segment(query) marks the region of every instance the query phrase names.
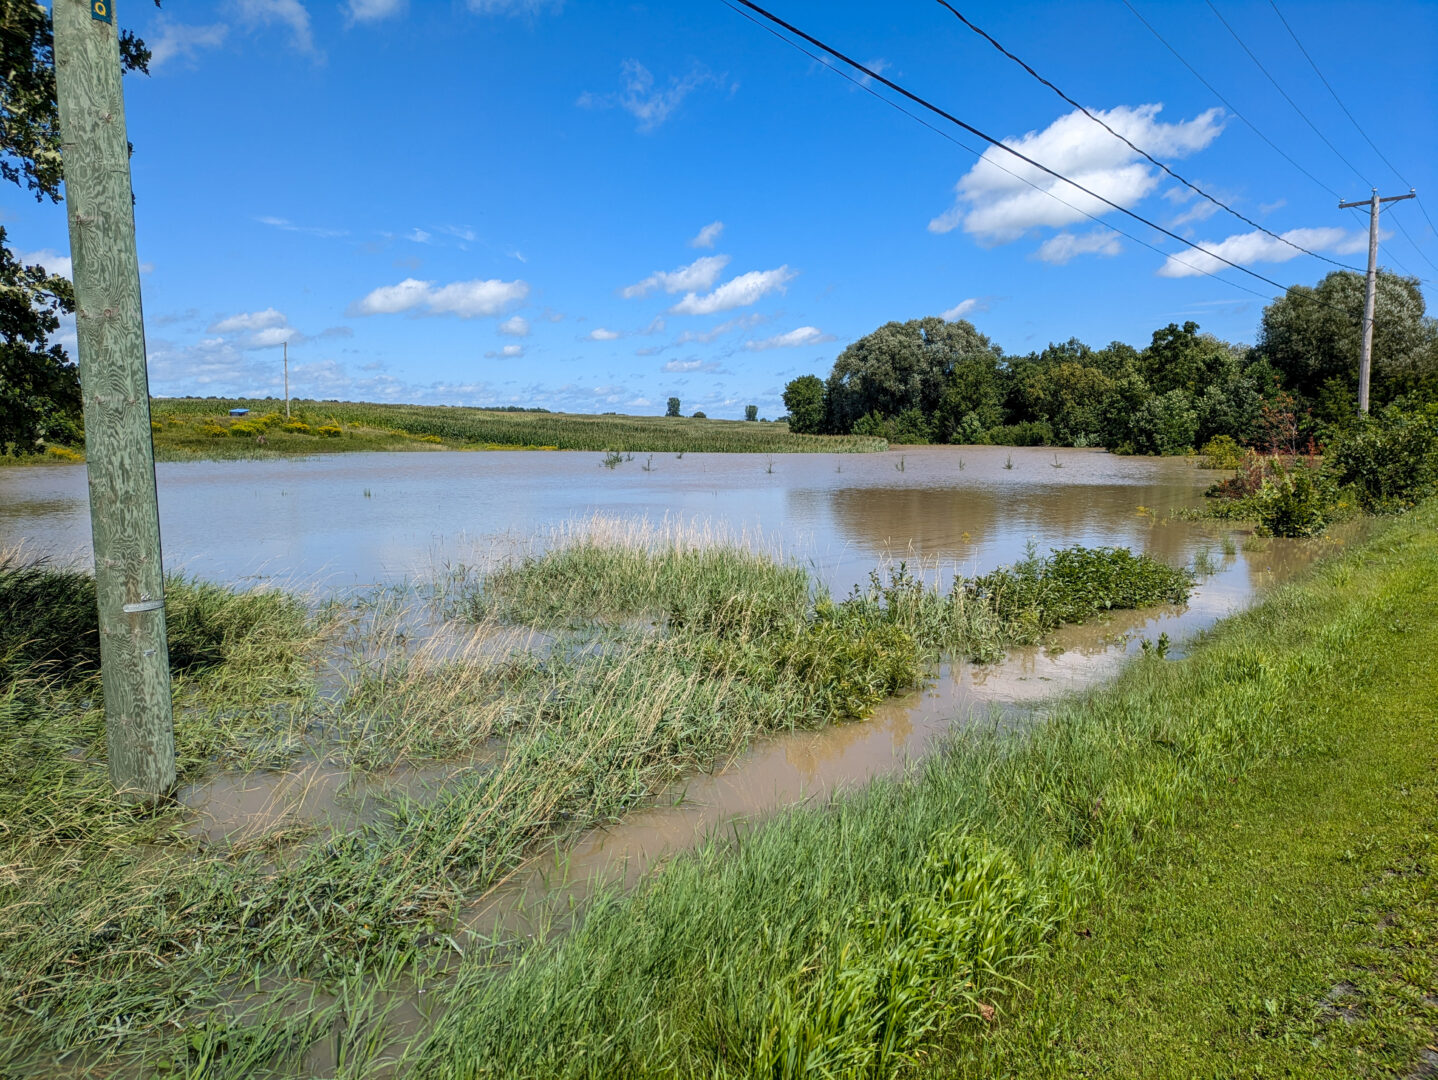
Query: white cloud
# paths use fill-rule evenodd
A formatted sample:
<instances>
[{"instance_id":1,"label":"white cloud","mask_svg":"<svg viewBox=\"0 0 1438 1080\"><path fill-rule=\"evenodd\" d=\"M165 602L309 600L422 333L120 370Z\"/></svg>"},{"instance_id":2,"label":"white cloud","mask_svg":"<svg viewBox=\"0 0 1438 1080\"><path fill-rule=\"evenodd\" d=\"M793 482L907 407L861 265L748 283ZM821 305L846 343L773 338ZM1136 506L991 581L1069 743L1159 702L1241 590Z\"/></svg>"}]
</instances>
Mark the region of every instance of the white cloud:
<instances>
[{"instance_id":1,"label":"white cloud","mask_svg":"<svg viewBox=\"0 0 1438 1080\"><path fill-rule=\"evenodd\" d=\"M674 314L707 315L755 303L768 293L775 291L783 292L788 281L798 275L785 265L775 269L749 272L732 279L705 296L690 292L669 310Z\"/></svg>"},{"instance_id":2,"label":"white cloud","mask_svg":"<svg viewBox=\"0 0 1438 1080\"><path fill-rule=\"evenodd\" d=\"M507 282L495 279L456 282L436 288L435 283L409 278L394 285L377 288L351 305L348 310L350 315L392 314L427 307L431 314L453 314L463 318L496 315L528 297L529 285L521 280Z\"/></svg>"},{"instance_id":3,"label":"white cloud","mask_svg":"<svg viewBox=\"0 0 1438 1080\"><path fill-rule=\"evenodd\" d=\"M486 352L484 357L489 359L502 358L517 358L522 357L525 353L525 346L516 344L504 345L500 350Z\"/></svg>"},{"instance_id":4,"label":"white cloud","mask_svg":"<svg viewBox=\"0 0 1438 1080\"><path fill-rule=\"evenodd\" d=\"M585 91L576 102L582 107L595 108L621 107L639 121L638 131L649 132L661 125L680 105L689 94L703 85L721 81L702 65L696 63L684 78L671 77L668 87L656 89L654 75L637 60L627 59L622 64L623 89L617 93L600 95Z\"/></svg>"},{"instance_id":5,"label":"white cloud","mask_svg":"<svg viewBox=\"0 0 1438 1080\"><path fill-rule=\"evenodd\" d=\"M391 17L403 12L407 6L407 0L349 0L348 13L351 21L375 21Z\"/></svg>"},{"instance_id":6,"label":"white cloud","mask_svg":"<svg viewBox=\"0 0 1438 1080\"><path fill-rule=\"evenodd\" d=\"M765 318L757 312L727 320L705 331L685 330L674 343L675 346L693 342L711 343L721 336L739 329L748 329L763 322Z\"/></svg>"},{"instance_id":7,"label":"white cloud","mask_svg":"<svg viewBox=\"0 0 1438 1080\"><path fill-rule=\"evenodd\" d=\"M697 235L688 242L688 246L695 248L713 248L725 228L723 221L717 220L701 228Z\"/></svg>"},{"instance_id":8,"label":"white cloud","mask_svg":"<svg viewBox=\"0 0 1438 1080\"><path fill-rule=\"evenodd\" d=\"M1169 257L1158 271L1159 276L1174 278L1196 276L1221 270L1225 265L1217 256L1239 265L1248 265L1260 262L1279 263L1288 261L1302 253L1289 244L1257 231L1230 236L1219 242L1199 241L1208 254L1190 249ZM1366 250L1368 238L1365 230L1348 230L1336 227L1294 229L1280 234L1283 239L1310 250L1331 252L1337 254L1353 254Z\"/></svg>"},{"instance_id":9,"label":"white cloud","mask_svg":"<svg viewBox=\"0 0 1438 1080\"><path fill-rule=\"evenodd\" d=\"M695 358L684 360L672 360L665 363L660 370L665 373L717 372L722 369L717 361L705 361Z\"/></svg>"},{"instance_id":10,"label":"white cloud","mask_svg":"<svg viewBox=\"0 0 1438 1080\"><path fill-rule=\"evenodd\" d=\"M600 327L593 330L587 335L587 339L593 341L610 341L618 339L621 336L619 332Z\"/></svg>"},{"instance_id":11,"label":"white cloud","mask_svg":"<svg viewBox=\"0 0 1438 1080\"><path fill-rule=\"evenodd\" d=\"M946 321L953 321L964 317L972 313L989 311L990 298L985 297L981 298L966 298L953 307L941 313L940 317Z\"/></svg>"},{"instance_id":12,"label":"white cloud","mask_svg":"<svg viewBox=\"0 0 1438 1080\"><path fill-rule=\"evenodd\" d=\"M1260 204L1258 208L1261 214L1267 215L1286 206L1286 199L1281 197L1272 202Z\"/></svg>"},{"instance_id":13,"label":"white cloud","mask_svg":"<svg viewBox=\"0 0 1438 1080\"><path fill-rule=\"evenodd\" d=\"M818 328L811 326L803 326L791 331L760 340L752 340L745 343L744 348L749 351L763 351L776 348L800 347L820 344L834 340L833 336L823 334Z\"/></svg>"},{"instance_id":14,"label":"white cloud","mask_svg":"<svg viewBox=\"0 0 1438 1080\"><path fill-rule=\"evenodd\" d=\"M272 216L264 216L254 219L260 223L285 231L294 232L324 238L336 238L348 235L348 231L310 226L297 225L285 218Z\"/></svg>"},{"instance_id":15,"label":"white cloud","mask_svg":"<svg viewBox=\"0 0 1438 1080\"><path fill-rule=\"evenodd\" d=\"M226 39L229 28L224 24L196 25L185 25L161 18L157 21L158 33L147 34L147 43L151 51L150 66L156 70L173 59L180 58L193 62L201 49L220 47Z\"/></svg>"},{"instance_id":16,"label":"white cloud","mask_svg":"<svg viewBox=\"0 0 1438 1080\"><path fill-rule=\"evenodd\" d=\"M68 278L73 278L73 265L70 257L59 253L51 249L42 249L30 252L17 254L18 261L24 266L39 265L50 274Z\"/></svg>"},{"instance_id":17,"label":"white cloud","mask_svg":"<svg viewBox=\"0 0 1438 1080\"><path fill-rule=\"evenodd\" d=\"M1106 204L992 146L957 184L955 206L929 222L929 230L943 234L960 226L985 246L1011 242L1036 226L1063 227L1110 210ZM1127 209L1154 191L1162 174L1147 165L1134 151L1077 111L1058 118L1045 130L1005 140L1006 144ZM1159 103L1095 111L1108 125L1157 157L1181 158L1208 146L1223 131L1223 110L1211 109L1190 120L1171 124L1158 121Z\"/></svg>"},{"instance_id":18,"label":"white cloud","mask_svg":"<svg viewBox=\"0 0 1438 1080\"><path fill-rule=\"evenodd\" d=\"M525 318L519 315L515 315L500 323L498 329L500 333L511 336L524 337L530 333L530 324Z\"/></svg>"},{"instance_id":19,"label":"white cloud","mask_svg":"<svg viewBox=\"0 0 1438 1080\"><path fill-rule=\"evenodd\" d=\"M264 348L277 346L294 339L299 336L297 331L292 327L286 326L275 326L258 331L252 334L245 347L250 348Z\"/></svg>"},{"instance_id":20,"label":"white cloud","mask_svg":"<svg viewBox=\"0 0 1438 1080\"><path fill-rule=\"evenodd\" d=\"M215 322L208 327L207 332L221 335L264 330L288 325L287 316L271 307L259 312L237 314Z\"/></svg>"},{"instance_id":21,"label":"white cloud","mask_svg":"<svg viewBox=\"0 0 1438 1080\"><path fill-rule=\"evenodd\" d=\"M639 298L657 289L662 289L667 293L702 291L710 289L730 260L729 255L702 256L692 263L669 272L657 271L641 281L621 289L621 295L626 298Z\"/></svg>"},{"instance_id":22,"label":"white cloud","mask_svg":"<svg viewBox=\"0 0 1438 1080\"><path fill-rule=\"evenodd\" d=\"M562 6L562 0L467 0L467 5L470 11L477 14L526 15L536 15L548 8L558 11Z\"/></svg>"},{"instance_id":23,"label":"white cloud","mask_svg":"<svg viewBox=\"0 0 1438 1080\"><path fill-rule=\"evenodd\" d=\"M1039 259L1052 264L1061 265L1082 254L1094 254L1114 257L1122 251L1117 233L1101 227L1081 235L1077 235L1064 231L1048 239L1041 245L1036 254Z\"/></svg>"},{"instance_id":24,"label":"white cloud","mask_svg":"<svg viewBox=\"0 0 1438 1080\"><path fill-rule=\"evenodd\" d=\"M250 23L262 23L266 25L277 23L290 27L292 45L301 52L315 52L315 48L309 14L300 0L238 0L239 14Z\"/></svg>"},{"instance_id":25,"label":"white cloud","mask_svg":"<svg viewBox=\"0 0 1438 1080\"><path fill-rule=\"evenodd\" d=\"M424 244L429 242L432 238L431 234L415 226L408 234L404 237L412 242Z\"/></svg>"}]
</instances>

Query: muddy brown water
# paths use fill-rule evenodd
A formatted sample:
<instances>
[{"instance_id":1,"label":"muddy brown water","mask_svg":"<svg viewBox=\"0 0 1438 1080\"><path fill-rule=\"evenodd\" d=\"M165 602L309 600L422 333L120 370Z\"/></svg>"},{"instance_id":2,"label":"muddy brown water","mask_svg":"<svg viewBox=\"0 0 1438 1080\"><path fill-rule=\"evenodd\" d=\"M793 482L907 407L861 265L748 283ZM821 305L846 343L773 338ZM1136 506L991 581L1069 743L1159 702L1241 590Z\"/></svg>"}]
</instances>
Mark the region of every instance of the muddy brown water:
<instances>
[{"instance_id":1,"label":"muddy brown water","mask_svg":"<svg viewBox=\"0 0 1438 1080\"><path fill-rule=\"evenodd\" d=\"M1167 519L1171 510L1198 505L1213 475L1182 459L1123 458L1095 450L916 446L880 454L640 456L609 470L595 453L508 453L361 454L246 462L163 463L156 469L167 567L238 585L271 580L333 590L429 579L443 564L482 559L495 549L592 516L689 522L754 537L807 565L817 579L841 596L884 562L907 560L934 576L981 573L1037 550L1074 544L1127 546L1179 566L1207 549L1214 565L1184 607L1119 613L1089 626L1064 628L1041 648L1017 649L998 665L946 664L929 689L883 704L868 721L770 737L713 774L694 775L610 828L593 830L544 852L468 912L464 921L475 934L524 933L543 910L571 904L601 882L622 886L716 830L741 827L778 810L905 769L959 723L981 722L1106 677L1144 641L1166 633L1180 655L1184 641L1307 563L1324 545L1273 540L1221 554L1226 527ZM320 761L281 775L223 776L183 793L196 812L195 833L213 841L242 840L282 824L338 828L366 818L390 795L421 793L463 772L459 765L370 778ZM0 469L0 551L13 545L63 561L89 560L88 503L83 466Z\"/></svg>"}]
</instances>

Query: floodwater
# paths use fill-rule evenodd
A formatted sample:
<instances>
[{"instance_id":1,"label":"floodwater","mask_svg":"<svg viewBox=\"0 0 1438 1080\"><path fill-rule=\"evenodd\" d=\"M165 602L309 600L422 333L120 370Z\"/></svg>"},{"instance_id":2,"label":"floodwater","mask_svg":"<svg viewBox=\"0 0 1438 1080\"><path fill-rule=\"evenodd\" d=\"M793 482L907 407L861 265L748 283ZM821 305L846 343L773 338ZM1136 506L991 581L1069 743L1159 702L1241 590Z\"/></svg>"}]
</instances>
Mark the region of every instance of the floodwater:
<instances>
[{"instance_id":1,"label":"floodwater","mask_svg":"<svg viewBox=\"0 0 1438 1080\"><path fill-rule=\"evenodd\" d=\"M1041 648L1016 649L999 665L946 664L930 689L882 705L868 721L769 738L716 773L693 776L610 829L595 830L542 854L472 910L466 920L475 932L524 928L534 907L570 901L601 880L622 885L709 834L907 767L957 724L985 722L1109 675L1145 641L1167 634L1179 656L1185 640L1307 563L1323 545L1280 541L1220 551L1221 525L1168 519L1169 511L1198 505L1213 476L1183 459L1123 458L1095 450L917 446L878 454L772 455L639 455L609 470L599 454L516 452L334 455L307 459L159 464L157 475L166 567L229 583L292 582L325 591L430 579L448 563L476 561L591 516L676 522L752 538L808 565L816 578L840 596L885 562L906 560L932 577L982 573L1036 550L1075 544L1129 546L1174 565L1191 565L1200 551L1212 561L1186 606L1118 614L1091 625L1063 629ZM210 840L244 840L285 822L313 827L355 820L393 791L412 793L456 776L456 767L368 778L320 762L282 776L220 777L183 795L197 811L196 832ZM64 561L90 559L85 469L48 466L0 469L0 550L16 545Z\"/></svg>"},{"instance_id":2,"label":"floodwater","mask_svg":"<svg viewBox=\"0 0 1438 1080\"><path fill-rule=\"evenodd\" d=\"M427 577L437 560L469 558L504 538L530 538L560 524L594 515L707 522L764 538L811 565L818 577L840 593L862 580L881 558L914 553L975 573L1017 559L1030 539L1039 546L1125 544L1177 563L1190 552L1197 534L1191 528L1153 528L1136 511L1196 505L1212 476L1179 459L1122 458L1094 450L915 447L878 454L768 455L738 454L639 455L611 470L601 466L601 454L577 452L457 452L330 455L317 458L159 464L157 477L166 568L225 582L316 582L333 589ZM31 553L90 560L85 468L43 466L0 469L0 550L22 541Z\"/></svg>"}]
</instances>

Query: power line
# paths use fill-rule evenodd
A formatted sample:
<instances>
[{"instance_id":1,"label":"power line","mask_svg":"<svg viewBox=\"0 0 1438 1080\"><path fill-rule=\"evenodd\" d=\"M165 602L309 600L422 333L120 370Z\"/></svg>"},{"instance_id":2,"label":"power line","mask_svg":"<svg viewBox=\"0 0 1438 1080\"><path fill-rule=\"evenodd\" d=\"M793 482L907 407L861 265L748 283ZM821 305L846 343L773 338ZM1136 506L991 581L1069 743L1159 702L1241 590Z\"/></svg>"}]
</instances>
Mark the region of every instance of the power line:
<instances>
[{"instance_id":1,"label":"power line","mask_svg":"<svg viewBox=\"0 0 1438 1080\"><path fill-rule=\"evenodd\" d=\"M1270 4L1299 49L1349 120L1378 155L1398 177L1405 186L1412 187L1399 171L1386 157L1369 136L1343 102L1332 85L1323 74L1273 0L1270 0Z\"/></svg>"},{"instance_id":2,"label":"power line","mask_svg":"<svg viewBox=\"0 0 1438 1080\"><path fill-rule=\"evenodd\" d=\"M1319 179L1296 161L1276 144L1194 68L1128 0L1122 2L1134 15L1175 57L1203 85L1232 113L1252 130L1258 137L1296 169L1341 202L1342 195Z\"/></svg>"},{"instance_id":3,"label":"power line","mask_svg":"<svg viewBox=\"0 0 1438 1080\"><path fill-rule=\"evenodd\" d=\"M927 110L1037 169L1071 186L1092 198L1168 237L1209 257L1286 293L1289 289L1278 282L1213 252L1130 210L1048 167L948 112L761 7L752 0L734 0L764 18L865 75L868 79L881 83ZM1340 306L1316 299L1320 303L1348 314Z\"/></svg>"},{"instance_id":4,"label":"power line","mask_svg":"<svg viewBox=\"0 0 1438 1080\"><path fill-rule=\"evenodd\" d=\"M774 37L875 98L976 157L982 158L982 154L953 135L900 104L877 92L868 81L855 78L839 68L834 67L823 57L811 52L795 41L785 36L727 0L720 0L726 6ZM1219 282L1263 299L1272 299L1269 295L1218 275L1186 261L1131 233L1067 201L1052 191L1005 167L995 160L988 159L986 164L1001 171L1095 223L1201 275L1210 277Z\"/></svg>"},{"instance_id":5,"label":"power line","mask_svg":"<svg viewBox=\"0 0 1438 1080\"><path fill-rule=\"evenodd\" d=\"M1402 223L1401 219L1394 217L1393 223L1413 248L1416 253L1436 271L1438 271L1438 266L1433 263L1417 244L1408 232ZM1429 284L1434 284L1424 279L1419 278ZM1409 276L1418 277L1418 275L1411 274L1411 271Z\"/></svg>"},{"instance_id":6,"label":"power line","mask_svg":"<svg viewBox=\"0 0 1438 1080\"><path fill-rule=\"evenodd\" d=\"M1358 268L1320 254L1304 247L1254 221L1188 180L1130 140L1035 70L1032 66L1010 51L988 33L969 20L947 0L934 0L945 8L967 27L990 43L995 49L1021 67L1030 75L1088 118L1170 176L1211 203L1264 234L1300 252L1345 269L1361 272Z\"/></svg>"},{"instance_id":7,"label":"power line","mask_svg":"<svg viewBox=\"0 0 1438 1080\"><path fill-rule=\"evenodd\" d=\"M1366 186L1371 186L1361 173L1326 137L1287 93L1222 15L1210 0L1206 0L1210 9L1261 71L1298 114L1340 160L1361 179Z\"/></svg>"}]
</instances>

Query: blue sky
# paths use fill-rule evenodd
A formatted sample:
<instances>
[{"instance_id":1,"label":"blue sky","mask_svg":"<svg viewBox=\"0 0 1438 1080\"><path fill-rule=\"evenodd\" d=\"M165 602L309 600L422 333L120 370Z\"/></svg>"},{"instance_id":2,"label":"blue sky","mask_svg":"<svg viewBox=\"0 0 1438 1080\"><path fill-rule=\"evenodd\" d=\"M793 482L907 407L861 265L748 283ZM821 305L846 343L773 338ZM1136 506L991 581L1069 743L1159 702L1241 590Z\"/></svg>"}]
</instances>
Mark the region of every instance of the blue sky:
<instances>
[{"instance_id":1,"label":"blue sky","mask_svg":"<svg viewBox=\"0 0 1438 1080\"><path fill-rule=\"evenodd\" d=\"M280 394L280 342L288 339L295 396L547 407L576 411L661 412L669 394L712 416L739 416L748 402L778 416L783 383L801 373L826 374L839 349L885 321L940 314L967 317L1010 353L1069 338L1143 345L1157 326L1190 318L1229 340L1252 341L1269 287L1227 268L1219 276L1261 291L1262 298L1192 271L1203 257L1104 207L1094 212L1160 251L1116 234L965 151L782 43L716 0L651 5L531 0L233 0L227 3L120 1L117 16L156 50L152 76L126 79L152 386L156 394ZM1267 2L1215 0L1218 9L1322 134L1310 130L1204 3L1131 2L1242 115L1316 180L1276 153L1178 62L1122 2L1019 4L986 2L955 6L1135 143L1266 228L1351 266L1365 264L1367 222L1335 202L1416 188L1438 220L1435 95L1438 5L1281 2L1278 8L1401 180L1343 114ZM774 11L983 129L1149 218L1283 283L1314 283L1332 266L1279 244L1193 196L1038 84L933 2L865 3L771 0ZM64 270L64 209L34 204L12 188L0 209L14 245ZM1391 211L1408 233L1386 226L1381 264L1438 280L1438 239L1412 200ZM1040 175L1032 178L1072 204L1087 200Z\"/></svg>"}]
</instances>

